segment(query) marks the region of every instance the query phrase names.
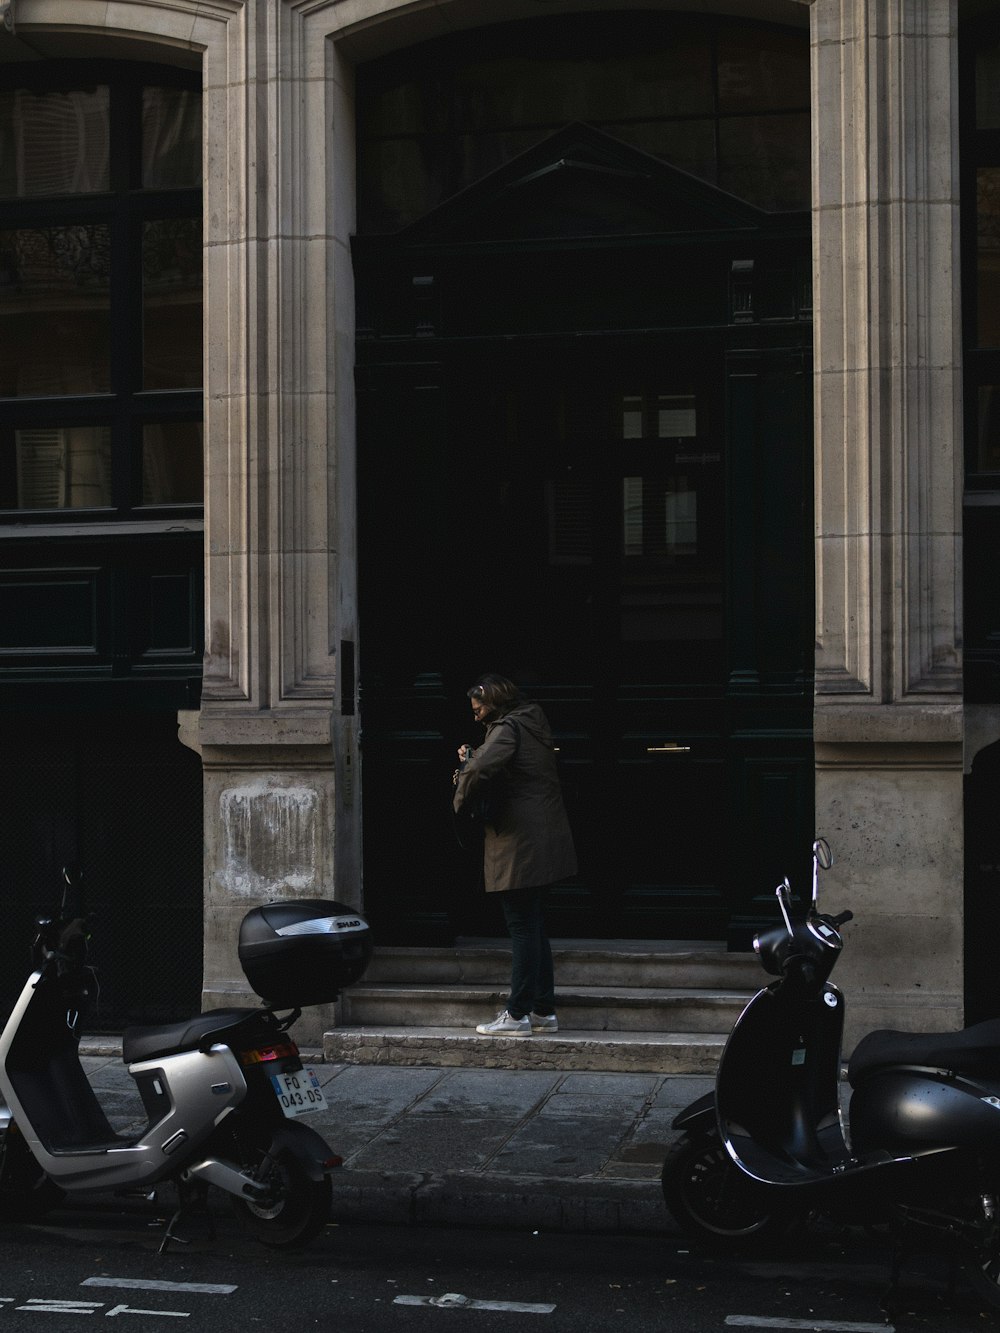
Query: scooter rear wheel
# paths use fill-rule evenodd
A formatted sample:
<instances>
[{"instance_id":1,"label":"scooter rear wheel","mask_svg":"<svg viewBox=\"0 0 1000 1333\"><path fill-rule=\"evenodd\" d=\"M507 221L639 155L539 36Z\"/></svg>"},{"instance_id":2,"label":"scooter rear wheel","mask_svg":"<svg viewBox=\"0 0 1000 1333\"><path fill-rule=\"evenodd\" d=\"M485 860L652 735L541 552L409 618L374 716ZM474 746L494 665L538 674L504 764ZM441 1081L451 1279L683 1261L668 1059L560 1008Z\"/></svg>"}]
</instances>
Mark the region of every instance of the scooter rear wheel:
<instances>
[{"instance_id":1,"label":"scooter rear wheel","mask_svg":"<svg viewBox=\"0 0 1000 1333\"><path fill-rule=\"evenodd\" d=\"M685 1135L676 1142L666 1156L661 1173L662 1190L667 1207L688 1238L717 1252L748 1253L774 1248L790 1229L793 1217L776 1209L756 1191L731 1160L717 1134L691 1138Z\"/></svg>"},{"instance_id":2,"label":"scooter rear wheel","mask_svg":"<svg viewBox=\"0 0 1000 1333\"><path fill-rule=\"evenodd\" d=\"M265 1178L271 1189L271 1196L266 1200L254 1201L232 1198L232 1206L245 1230L261 1243L272 1248L296 1248L304 1245L322 1229L329 1217L332 1198L332 1187L328 1178L312 1180L295 1154L286 1150L275 1155Z\"/></svg>"}]
</instances>

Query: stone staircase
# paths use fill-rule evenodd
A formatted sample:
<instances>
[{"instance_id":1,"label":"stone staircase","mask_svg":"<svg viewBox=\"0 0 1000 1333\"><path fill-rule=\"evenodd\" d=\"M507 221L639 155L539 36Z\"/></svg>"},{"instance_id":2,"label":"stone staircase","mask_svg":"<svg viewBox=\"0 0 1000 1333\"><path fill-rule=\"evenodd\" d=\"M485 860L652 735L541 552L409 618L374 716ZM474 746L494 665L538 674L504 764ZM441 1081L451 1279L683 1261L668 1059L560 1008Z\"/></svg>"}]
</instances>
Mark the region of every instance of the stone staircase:
<instances>
[{"instance_id":1,"label":"stone staircase","mask_svg":"<svg viewBox=\"0 0 1000 1333\"><path fill-rule=\"evenodd\" d=\"M730 1028L764 976L754 954L729 953L717 942L553 940L560 1031L529 1037L484 1038L475 1033L475 1024L491 1017L505 1007L510 971L510 943L494 940L462 940L453 948L379 948L362 982L343 994L336 1027L323 1035L325 1060L353 1064L455 1066L713 1074Z\"/></svg>"}]
</instances>

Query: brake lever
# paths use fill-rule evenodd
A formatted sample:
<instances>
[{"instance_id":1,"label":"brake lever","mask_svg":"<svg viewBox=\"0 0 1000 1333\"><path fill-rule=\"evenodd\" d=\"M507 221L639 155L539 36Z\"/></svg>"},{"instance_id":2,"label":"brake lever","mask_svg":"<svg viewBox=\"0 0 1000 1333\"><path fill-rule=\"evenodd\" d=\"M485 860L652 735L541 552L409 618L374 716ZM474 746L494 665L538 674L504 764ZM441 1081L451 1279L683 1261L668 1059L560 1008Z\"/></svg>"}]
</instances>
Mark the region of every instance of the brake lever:
<instances>
[{"instance_id":1,"label":"brake lever","mask_svg":"<svg viewBox=\"0 0 1000 1333\"><path fill-rule=\"evenodd\" d=\"M787 932L790 938L794 938L794 932L790 918L789 905L791 890L787 875L782 884L776 887L775 892Z\"/></svg>"}]
</instances>

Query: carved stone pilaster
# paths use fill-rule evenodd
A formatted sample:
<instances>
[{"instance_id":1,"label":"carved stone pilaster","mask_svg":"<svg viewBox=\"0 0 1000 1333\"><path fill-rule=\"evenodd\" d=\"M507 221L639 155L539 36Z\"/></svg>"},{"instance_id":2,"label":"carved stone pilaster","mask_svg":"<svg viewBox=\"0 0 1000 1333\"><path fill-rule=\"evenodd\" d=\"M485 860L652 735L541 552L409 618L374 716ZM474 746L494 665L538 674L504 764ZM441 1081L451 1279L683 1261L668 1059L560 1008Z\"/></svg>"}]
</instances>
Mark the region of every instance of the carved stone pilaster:
<instances>
[{"instance_id":1,"label":"carved stone pilaster","mask_svg":"<svg viewBox=\"0 0 1000 1333\"><path fill-rule=\"evenodd\" d=\"M817 829L832 841L838 859L826 886L826 899L856 912L842 976L852 1000L848 1045L869 1026L940 1029L960 1025L962 1015L963 901L961 630L961 429L956 5L950 0L815 0L812 8L816 442L817 618L815 738Z\"/></svg>"},{"instance_id":2,"label":"carved stone pilaster","mask_svg":"<svg viewBox=\"0 0 1000 1333\"><path fill-rule=\"evenodd\" d=\"M817 443L817 704L855 695L880 703L960 696L961 687L961 425L956 16L951 0L817 0L813 7L814 75L814 274L816 295Z\"/></svg>"}]
</instances>

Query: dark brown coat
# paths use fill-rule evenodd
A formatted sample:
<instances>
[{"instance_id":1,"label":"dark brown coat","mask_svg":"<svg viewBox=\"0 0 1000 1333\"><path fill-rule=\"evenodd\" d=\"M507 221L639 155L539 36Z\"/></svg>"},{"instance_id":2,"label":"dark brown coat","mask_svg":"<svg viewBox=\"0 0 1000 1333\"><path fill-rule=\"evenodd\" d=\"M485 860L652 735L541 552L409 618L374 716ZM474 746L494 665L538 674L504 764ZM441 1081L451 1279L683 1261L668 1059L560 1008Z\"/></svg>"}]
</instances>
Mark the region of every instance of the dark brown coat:
<instances>
[{"instance_id":1,"label":"dark brown coat","mask_svg":"<svg viewBox=\"0 0 1000 1333\"><path fill-rule=\"evenodd\" d=\"M561 792L552 735L540 706L526 702L487 724L485 740L461 769L454 797L455 811L487 786L498 795L495 823L485 827L484 876L487 893L549 884L577 873L577 860Z\"/></svg>"}]
</instances>

